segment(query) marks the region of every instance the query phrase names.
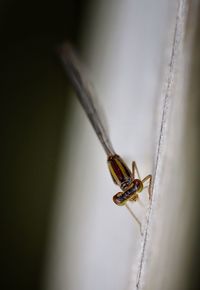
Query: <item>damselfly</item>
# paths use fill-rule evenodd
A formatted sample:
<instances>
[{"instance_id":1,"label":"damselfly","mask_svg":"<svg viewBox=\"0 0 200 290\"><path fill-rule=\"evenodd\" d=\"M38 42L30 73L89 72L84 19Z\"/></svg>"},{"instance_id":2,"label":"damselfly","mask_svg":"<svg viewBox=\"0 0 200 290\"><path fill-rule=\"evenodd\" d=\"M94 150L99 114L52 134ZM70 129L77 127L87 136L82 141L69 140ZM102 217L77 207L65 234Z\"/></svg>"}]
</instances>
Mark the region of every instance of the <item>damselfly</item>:
<instances>
[{"instance_id":1,"label":"damselfly","mask_svg":"<svg viewBox=\"0 0 200 290\"><path fill-rule=\"evenodd\" d=\"M137 166L135 161L132 162L132 172L128 167L121 157L117 154L115 152L106 131L103 126L97 110L94 105L92 98L92 94L90 89L89 82L85 78L80 62L77 57L70 45L64 43L58 50L59 57L66 73L72 84L80 102L92 125L106 153L108 166L110 173L115 184L116 184L121 188L121 192L119 192L113 196L113 200L116 205L120 206L125 205L133 217L137 222L141 228L141 223L130 208L127 203L129 201L133 202L138 200L139 196L138 194L144 189L144 183L148 182L148 186L149 199L151 199L151 191L152 175L148 175L143 179L141 179Z\"/></svg>"}]
</instances>

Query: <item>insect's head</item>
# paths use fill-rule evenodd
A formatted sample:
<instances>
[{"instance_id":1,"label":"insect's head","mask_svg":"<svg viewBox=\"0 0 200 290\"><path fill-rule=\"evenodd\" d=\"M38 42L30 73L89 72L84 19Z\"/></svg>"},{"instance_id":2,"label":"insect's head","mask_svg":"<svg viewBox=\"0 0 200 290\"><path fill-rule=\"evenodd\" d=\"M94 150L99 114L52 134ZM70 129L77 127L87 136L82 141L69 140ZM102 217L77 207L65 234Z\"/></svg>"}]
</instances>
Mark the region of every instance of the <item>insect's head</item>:
<instances>
[{"instance_id":1,"label":"insect's head","mask_svg":"<svg viewBox=\"0 0 200 290\"><path fill-rule=\"evenodd\" d=\"M118 192L115 196L114 194L113 199L114 203L120 206L124 205L128 200L132 201L136 201L138 198L138 193L140 193L143 189L143 185L142 181L138 179L134 179L131 184L130 187L123 192Z\"/></svg>"},{"instance_id":2,"label":"insect's head","mask_svg":"<svg viewBox=\"0 0 200 290\"><path fill-rule=\"evenodd\" d=\"M133 185L134 189L137 193L141 192L143 189L143 185L142 181L138 179L134 179L133 181Z\"/></svg>"}]
</instances>

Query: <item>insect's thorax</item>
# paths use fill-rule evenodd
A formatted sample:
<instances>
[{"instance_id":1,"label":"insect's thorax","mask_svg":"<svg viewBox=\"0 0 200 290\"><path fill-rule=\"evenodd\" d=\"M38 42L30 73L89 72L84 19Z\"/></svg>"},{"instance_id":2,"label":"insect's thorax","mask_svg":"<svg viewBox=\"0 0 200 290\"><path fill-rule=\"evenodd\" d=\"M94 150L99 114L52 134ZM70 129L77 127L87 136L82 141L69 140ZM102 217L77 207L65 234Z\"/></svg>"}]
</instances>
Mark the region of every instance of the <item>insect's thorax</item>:
<instances>
[{"instance_id":1,"label":"insect's thorax","mask_svg":"<svg viewBox=\"0 0 200 290\"><path fill-rule=\"evenodd\" d=\"M120 188L124 191L131 185L132 181L131 171L130 170L120 156L116 155L114 155L108 157L108 164L109 170L113 179L113 180L116 184L120 186Z\"/></svg>"}]
</instances>

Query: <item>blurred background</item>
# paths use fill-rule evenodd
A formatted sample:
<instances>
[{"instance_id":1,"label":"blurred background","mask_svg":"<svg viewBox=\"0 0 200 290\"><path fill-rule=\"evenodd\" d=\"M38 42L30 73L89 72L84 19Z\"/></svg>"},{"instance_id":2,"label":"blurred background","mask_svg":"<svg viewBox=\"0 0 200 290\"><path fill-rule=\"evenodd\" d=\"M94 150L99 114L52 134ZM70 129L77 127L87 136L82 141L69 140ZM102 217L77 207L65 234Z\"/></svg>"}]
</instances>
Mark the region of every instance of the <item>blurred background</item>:
<instances>
[{"instance_id":1,"label":"blurred background","mask_svg":"<svg viewBox=\"0 0 200 290\"><path fill-rule=\"evenodd\" d=\"M68 85L55 56L54 47L65 39L69 39L75 43L79 42L83 16L87 9L88 1L17 1L1 1L1 8L0 27L1 32L0 65L1 75L0 79L1 111L1 165L2 170L1 179L1 194L3 208L1 212L3 229L1 236L2 245L1 250L1 289L44 289L41 283L44 274L45 254L48 241L48 234L52 212L52 206L56 193L55 187L58 173L58 162L63 136L63 128L70 125L70 116L73 112L71 101L68 91Z\"/></svg>"},{"instance_id":2,"label":"blurred background","mask_svg":"<svg viewBox=\"0 0 200 290\"><path fill-rule=\"evenodd\" d=\"M141 241L140 232L125 209L117 208L112 202L112 197L119 189L113 185L106 166L106 157L66 78L55 53L55 47L66 40L74 44L88 70L90 78L94 84L97 102L108 129L114 147L130 166L132 161L136 159L143 177L154 171L157 141L160 128L162 102L161 95L163 78L175 21L178 1L156 0L150 1L96 1L70 0L53 2L43 1L10 1L1 1L0 93L1 97L1 190L2 202L1 219L2 223L1 240L1 289L87 290L92 289L134 289ZM194 141L193 155L198 154L199 92L198 88L199 64L199 29L194 32L193 45L189 49L194 58L190 64L191 74L190 85L193 101L188 108L186 120L193 116L196 129L191 137ZM199 230L196 226L196 235L192 235L194 243L190 243L188 275L184 280L185 289L198 289L198 284ZM145 211L136 205L135 209L142 220L145 218ZM190 33L190 26L199 27L199 23L191 22L191 15L187 32ZM195 199L199 201L197 185L193 190ZM198 226L198 215L194 215L194 223ZM184 152L188 152L192 148L188 144ZM199 173L196 159L194 167ZM196 19L200 20L198 11L195 15ZM193 184L197 184L197 173ZM144 200L145 206L148 207L148 201Z\"/></svg>"}]
</instances>

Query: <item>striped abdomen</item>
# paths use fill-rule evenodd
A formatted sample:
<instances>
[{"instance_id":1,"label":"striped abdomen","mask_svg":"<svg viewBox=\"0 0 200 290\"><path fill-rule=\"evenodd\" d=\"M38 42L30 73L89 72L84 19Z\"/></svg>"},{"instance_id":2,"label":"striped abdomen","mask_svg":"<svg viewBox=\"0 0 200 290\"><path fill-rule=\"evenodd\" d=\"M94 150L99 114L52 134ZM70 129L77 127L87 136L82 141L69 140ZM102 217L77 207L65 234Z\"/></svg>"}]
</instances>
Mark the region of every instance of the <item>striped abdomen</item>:
<instances>
[{"instance_id":1,"label":"striped abdomen","mask_svg":"<svg viewBox=\"0 0 200 290\"><path fill-rule=\"evenodd\" d=\"M108 167L114 182L121 187L122 190L126 190L126 189L130 184L132 180L131 177L131 172L130 170L122 159L117 155L113 155L108 157Z\"/></svg>"}]
</instances>

